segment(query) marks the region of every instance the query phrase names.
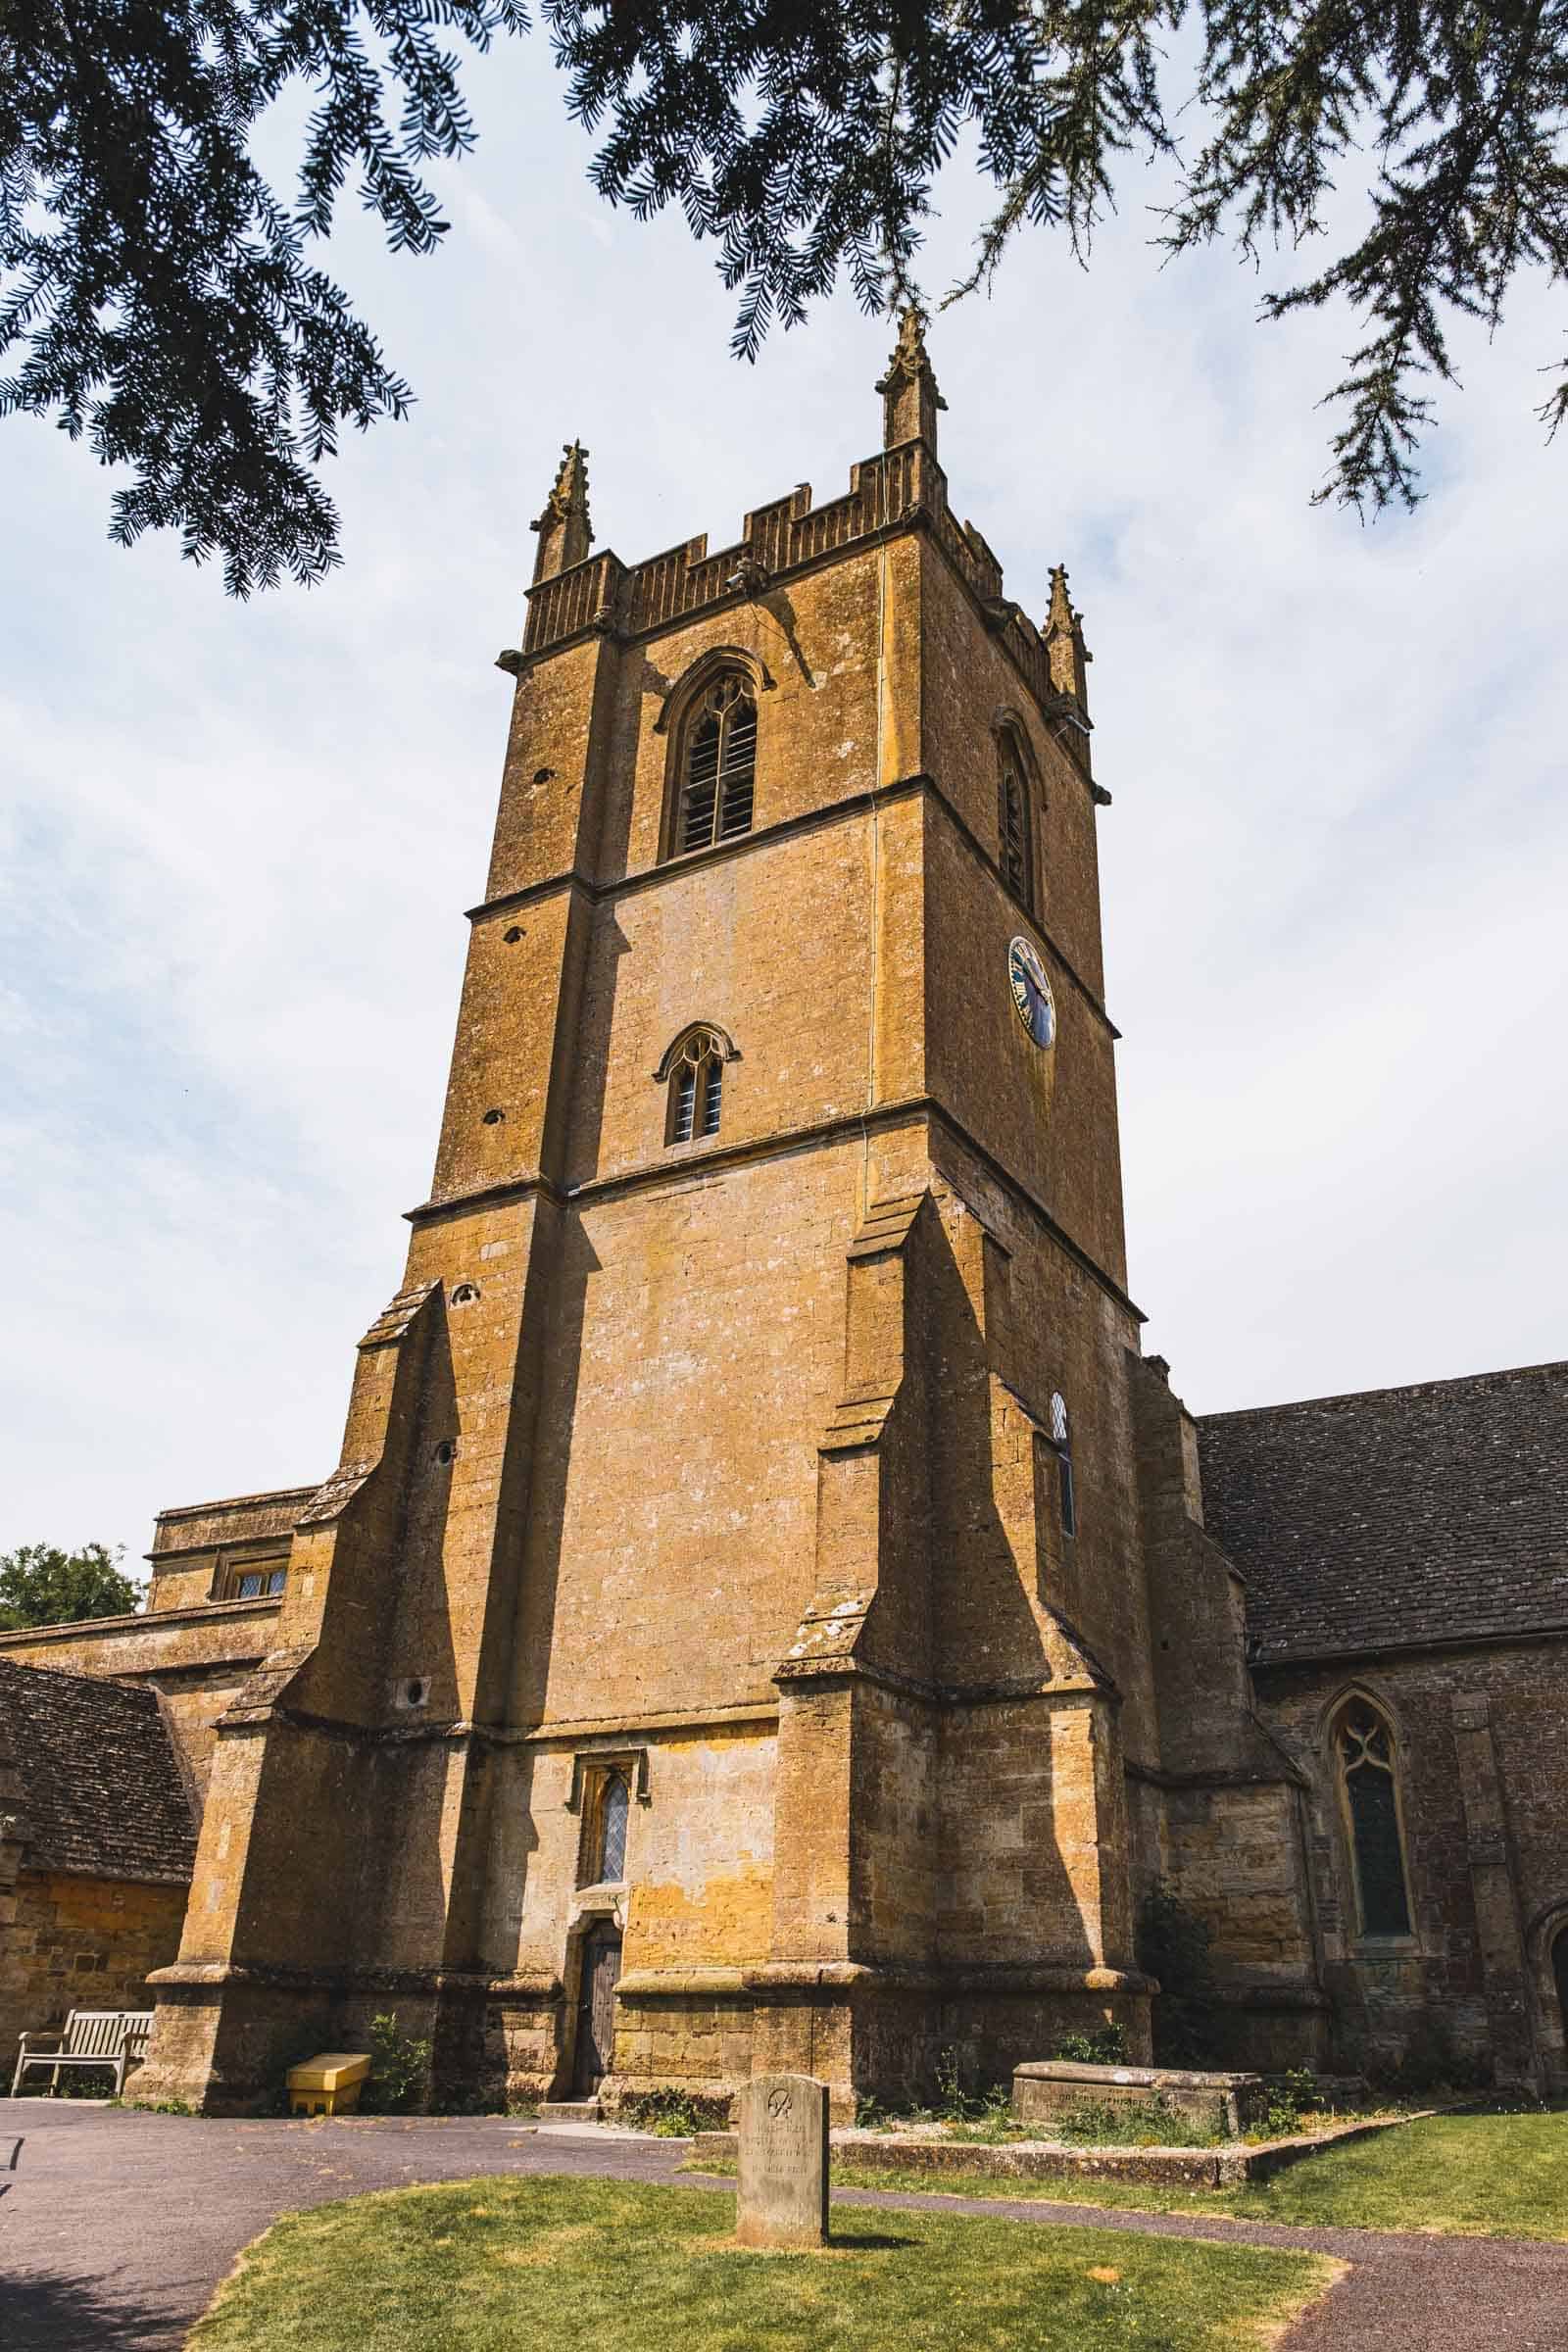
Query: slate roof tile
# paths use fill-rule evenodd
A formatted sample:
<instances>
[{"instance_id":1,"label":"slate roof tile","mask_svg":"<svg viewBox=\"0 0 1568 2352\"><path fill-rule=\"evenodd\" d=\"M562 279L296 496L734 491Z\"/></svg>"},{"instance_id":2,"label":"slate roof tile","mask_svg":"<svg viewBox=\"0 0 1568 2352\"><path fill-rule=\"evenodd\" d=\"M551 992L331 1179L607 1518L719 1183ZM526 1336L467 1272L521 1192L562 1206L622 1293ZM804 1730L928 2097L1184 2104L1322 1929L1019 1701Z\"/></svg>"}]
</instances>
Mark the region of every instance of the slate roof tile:
<instances>
[{"instance_id":1,"label":"slate roof tile","mask_svg":"<svg viewBox=\"0 0 1568 2352\"><path fill-rule=\"evenodd\" d=\"M1198 1424L1205 1526L1248 1580L1250 1648L1257 1663L1487 1639L1568 1625L1568 1363L1556 1362L1478 1376L1200 1417Z\"/></svg>"},{"instance_id":2,"label":"slate roof tile","mask_svg":"<svg viewBox=\"0 0 1568 2352\"><path fill-rule=\"evenodd\" d=\"M0 1660L0 1747L9 1751L16 1768L25 1868L146 1881L189 1880L196 1844L192 1807L170 1732L152 1689Z\"/></svg>"}]
</instances>

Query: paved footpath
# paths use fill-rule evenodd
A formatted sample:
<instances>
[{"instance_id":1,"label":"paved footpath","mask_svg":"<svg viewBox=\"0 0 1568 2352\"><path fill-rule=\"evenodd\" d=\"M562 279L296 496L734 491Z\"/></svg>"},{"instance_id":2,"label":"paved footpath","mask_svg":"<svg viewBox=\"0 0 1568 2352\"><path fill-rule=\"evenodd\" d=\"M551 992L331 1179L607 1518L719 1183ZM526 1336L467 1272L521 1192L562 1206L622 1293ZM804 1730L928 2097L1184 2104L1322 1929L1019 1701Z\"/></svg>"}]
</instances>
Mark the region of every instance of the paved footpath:
<instances>
[{"instance_id":1,"label":"paved footpath","mask_svg":"<svg viewBox=\"0 0 1568 2352\"><path fill-rule=\"evenodd\" d=\"M0 2344L6 2352L174 2352L239 2252L277 2213L371 2190L498 2173L570 2173L683 2185L684 2143L594 2132L537 2132L502 2118L220 2121L145 2115L74 2101L0 2101ZM1316 2230L987 2198L840 2190L837 2204L965 2213L1036 2226L1067 2223L1134 2234L1174 2235L1324 2251L1351 2264L1349 2272L1285 2339L1279 2352L1568 2352L1568 2244Z\"/></svg>"}]
</instances>

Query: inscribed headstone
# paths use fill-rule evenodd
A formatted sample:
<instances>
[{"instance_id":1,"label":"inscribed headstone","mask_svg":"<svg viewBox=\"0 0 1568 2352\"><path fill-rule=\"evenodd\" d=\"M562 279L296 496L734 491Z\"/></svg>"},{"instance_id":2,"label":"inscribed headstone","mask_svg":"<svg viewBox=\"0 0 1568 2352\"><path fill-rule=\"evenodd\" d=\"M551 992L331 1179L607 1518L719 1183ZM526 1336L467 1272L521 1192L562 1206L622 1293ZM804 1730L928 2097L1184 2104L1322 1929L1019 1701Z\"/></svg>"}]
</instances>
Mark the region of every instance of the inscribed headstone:
<instances>
[{"instance_id":1,"label":"inscribed headstone","mask_svg":"<svg viewBox=\"0 0 1568 2352\"><path fill-rule=\"evenodd\" d=\"M828 2215L828 2096L826 2086L804 2075L772 2075L753 2078L742 2089L740 2097L737 2237L740 2243L759 2246L814 2246L826 2243Z\"/></svg>"}]
</instances>

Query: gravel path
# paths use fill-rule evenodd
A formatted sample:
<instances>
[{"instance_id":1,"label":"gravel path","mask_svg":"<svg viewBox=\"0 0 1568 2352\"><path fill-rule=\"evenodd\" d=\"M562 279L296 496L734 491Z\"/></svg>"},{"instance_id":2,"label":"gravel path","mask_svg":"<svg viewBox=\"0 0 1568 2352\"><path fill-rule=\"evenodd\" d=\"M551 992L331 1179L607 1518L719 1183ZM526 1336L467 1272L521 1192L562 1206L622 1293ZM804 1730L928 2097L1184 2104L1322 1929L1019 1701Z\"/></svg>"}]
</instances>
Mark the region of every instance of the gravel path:
<instances>
[{"instance_id":1,"label":"gravel path","mask_svg":"<svg viewBox=\"0 0 1568 2352\"><path fill-rule=\"evenodd\" d=\"M174 2352L239 2251L279 2212L368 2191L505 2172L547 2172L703 2185L680 2173L684 2143L604 2133L538 2132L500 2118L218 2121L143 2115L80 2102L0 2101L0 2346L23 2352ZM844 2189L834 2202L893 2209L926 2209L1040 2224L1087 2225L1129 2233L1215 2238L1329 2252L1353 2267L1288 2337L1280 2352L1568 2352L1568 2245L1316 2230L1033 2202Z\"/></svg>"}]
</instances>

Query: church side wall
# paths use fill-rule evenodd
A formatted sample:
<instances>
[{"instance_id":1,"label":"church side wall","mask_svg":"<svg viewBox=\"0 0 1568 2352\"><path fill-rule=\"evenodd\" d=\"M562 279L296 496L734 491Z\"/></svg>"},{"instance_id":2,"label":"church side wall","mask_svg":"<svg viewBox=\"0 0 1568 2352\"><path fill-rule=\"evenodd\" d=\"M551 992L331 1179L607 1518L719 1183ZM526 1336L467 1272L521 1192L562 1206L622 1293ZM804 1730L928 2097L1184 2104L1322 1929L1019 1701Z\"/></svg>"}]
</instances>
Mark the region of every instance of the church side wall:
<instances>
[{"instance_id":1,"label":"church side wall","mask_svg":"<svg viewBox=\"0 0 1568 2352\"><path fill-rule=\"evenodd\" d=\"M1417 2064L1436 2064L1447 2048L1462 2061L1517 2079L1516 2046L1531 2045L1547 2082L1568 2080L1563 2028L1551 1977L1550 1942L1568 1920L1568 1644L1558 1642L1257 1670L1260 1711L1312 1781L1309 1853L1342 2056L1388 2066L1406 2054ZM1325 1726L1344 1693L1362 1689L1388 1711L1398 1741L1398 1785L1415 1933L1407 1942L1372 1944L1358 1937L1349 1856ZM1489 1784L1500 1798L1500 1827L1493 1812Z\"/></svg>"}]
</instances>

